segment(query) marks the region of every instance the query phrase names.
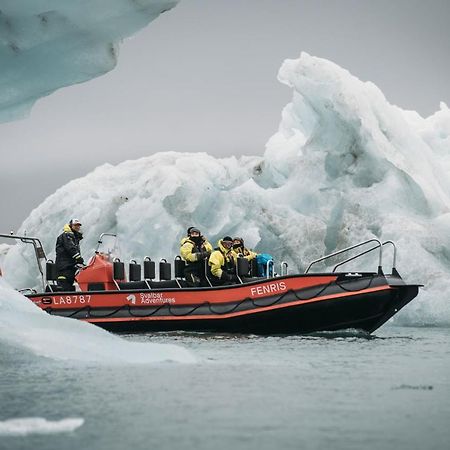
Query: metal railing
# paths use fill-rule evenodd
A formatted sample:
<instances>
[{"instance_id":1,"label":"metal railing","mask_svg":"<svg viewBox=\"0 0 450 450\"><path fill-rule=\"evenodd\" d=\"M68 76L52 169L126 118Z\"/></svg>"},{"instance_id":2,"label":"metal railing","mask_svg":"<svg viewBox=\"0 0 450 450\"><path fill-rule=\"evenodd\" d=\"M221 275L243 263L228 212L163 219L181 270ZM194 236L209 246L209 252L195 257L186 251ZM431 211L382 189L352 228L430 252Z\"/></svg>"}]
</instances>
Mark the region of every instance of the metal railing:
<instances>
[{"instance_id":1,"label":"metal railing","mask_svg":"<svg viewBox=\"0 0 450 450\"><path fill-rule=\"evenodd\" d=\"M6 238L19 240L24 243L33 245L38 267L39 271L41 275L41 279L43 288L45 291L44 270L41 263L42 258L47 263L47 258L40 239L33 237L15 235L10 233L11 234L0 234L0 238Z\"/></svg>"},{"instance_id":2,"label":"metal railing","mask_svg":"<svg viewBox=\"0 0 450 450\"><path fill-rule=\"evenodd\" d=\"M336 268L345 263L360 257L376 249L379 249L378 266L378 272L382 272L382 255L383 245L390 243L394 246L394 268L395 266L396 251L395 244L391 241L387 241L384 243L377 239L372 239L365 241L324 256L311 262L305 272L305 274L308 273L312 266L318 263L333 257L341 254L370 243L376 241L377 245L368 250L362 252L346 260L339 263L334 267L333 272L334 272Z\"/></svg>"},{"instance_id":3,"label":"metal railing","mask_svg":"<svg viewBox=\"0 0 450 450\"><path fill-rule=\"evenodd\" d=\"M335 265L332 272L335 272L337 268L351 261L356 259L377 249L380 246L375 246L365 251L351 257ZM390 243L393 247L393 257L392 272L394 275L394 273L398 274L398 272L396 272L396 256L397 250L395 244L391 241L390 240L382 243L381 245L384 246ZM381 263L380 266L378 267L381 267Z\"/></svg>"}]
</instances>

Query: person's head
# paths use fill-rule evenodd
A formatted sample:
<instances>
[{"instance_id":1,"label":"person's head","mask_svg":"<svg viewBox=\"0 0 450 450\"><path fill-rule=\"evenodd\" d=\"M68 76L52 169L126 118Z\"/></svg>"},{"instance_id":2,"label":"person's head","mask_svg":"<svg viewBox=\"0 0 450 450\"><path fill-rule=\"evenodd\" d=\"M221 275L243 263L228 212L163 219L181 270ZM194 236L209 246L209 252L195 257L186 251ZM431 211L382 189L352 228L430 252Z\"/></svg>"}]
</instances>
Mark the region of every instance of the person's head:
<instances>
[{"instance_id":1,"label":"person's head","mask_svg":"<svg viewBox=\"0 0 450 450\"><path fill-rule=\"evenodd\" d=\"M71 219L69 223L70 228L74 231L81 233L81 226L82 226L81 222L77 219Z\"/></svg>"},{"instance_id":2,"label":"person's head","mask_svg":"<svg viewBox=\"0 0 450 450\"><path fill-rule=\"evenodd\" d=\"M237 248L244 247L244 242L243 238L239 237L234 237L233 240L233 248Z\"/></svg>"},{"instance_id":3,"label":"person's head","mask_svg":"<svg viewBox=\"0 0 450 450\"><path fill-rule=\"evenodd\" d=\"M221 241L222 246L226 249L228 250L232 248L233 244L233 239L229 236L225 236Z\"/></svg>"},{"instance_id":4,"label":"person's head","mask_svg":"<svg viewBox=\"0 0 450 450\"><path fill-rule=\"evenodd\" d=\"M198 228L194 227L189 227L187 231L188 237L195 242L199 242L202 240L202 236L200 231Z\"/></svg>"}]
</instances>

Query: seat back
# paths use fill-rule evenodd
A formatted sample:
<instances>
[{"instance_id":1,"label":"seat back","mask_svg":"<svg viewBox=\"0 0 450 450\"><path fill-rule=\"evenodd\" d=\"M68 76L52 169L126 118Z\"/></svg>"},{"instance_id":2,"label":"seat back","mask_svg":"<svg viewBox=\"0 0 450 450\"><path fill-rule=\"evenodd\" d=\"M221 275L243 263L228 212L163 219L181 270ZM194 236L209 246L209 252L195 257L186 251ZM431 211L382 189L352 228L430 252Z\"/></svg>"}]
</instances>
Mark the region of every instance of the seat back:
<instances>
[{"instance_id":1,"label":"seat back","mask_svg":"<svg viewBox=\"0 0 450 450\"><path fill-rule=\"evenodd\" d=\"M145 257L143 262L144 268L144 279L151 280L152 280L156 277L155 272L156 272L155 267L155 262L150 259L152 258L148 257Z\"/></svg>"},{"instance_id":2,"label":"seat back","mask_svg":"<svg viewBox=\"0 0 450 450\"><path fill-rule=\"evenodd\" d=\"M141 279L141 265L136 262L135 260L131 260L129 264L129 281L131 282L136 281L140 281Z\"/></svg>"},{"instance_id":3,"label":"seat back","mask_svg":"<svg viewBox=\"0 0 450 450\"><path fill-rule=\"evenodd\" d=\"M181 256L177 255L174 261L174 266L175 278L184 278L185 274L184 276L185 265L186 265L185 261L181 259Z\"/></svg>"},{"instance_id":4,"label":"seat back","mask_svg":"<svg viewBox=\"0 0 450 450\"><path fill-rule=\"evenodd\" d=\"M171 264L166 261L168 260L164 259L161 259L159 265L159 275L160 281L165 280L171 280Z\"/></svg>"}]
</instances>

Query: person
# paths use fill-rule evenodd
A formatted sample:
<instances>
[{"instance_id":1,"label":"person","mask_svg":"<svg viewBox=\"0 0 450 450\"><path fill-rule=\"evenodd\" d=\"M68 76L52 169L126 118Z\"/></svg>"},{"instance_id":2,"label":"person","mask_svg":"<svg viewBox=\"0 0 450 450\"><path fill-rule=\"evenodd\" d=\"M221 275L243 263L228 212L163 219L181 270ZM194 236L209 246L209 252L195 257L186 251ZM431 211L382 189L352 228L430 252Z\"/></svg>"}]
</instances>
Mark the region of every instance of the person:
<instances>
[{"instance_id":1,"label":"person","mask_svg":"<svg viewBox=\"0 0 450 450\"><path fill-rule=\"evenodd\" d=\"M82 225L78 219L73 219L63 227L63 233L59 235L56 241L56 260L57 280L58 284L63 291L71 291L75 290L74 285L76 271L84 265L84 261L81 255L80 248L80 242L83 237L80 229Z\"/></svg>"},{"instance_id":2,"label":"person","mask_svg":"<svg viewBox=\"0 0 450 450\"><path fill-rule=\"evenodd\" d=\"M243 238L241 237L237 237L233 238L233 256L236 262L239 256L246 258L249 262L257 257L257 253L254 252L245 247Z\"/></svg>"},{"instance_id":3,"label":"person","mask_svg":"<svg viewBox=\"0 0 450 450\"><path fill-rule=\"evenodd\" d=\"M182 258L186 263L184 273L186 281L192 286L205 286L207 285L205 273L205 261L213 250L211 245L198 228L194 227L189 227L187 230L187 236L181 240L180 254Z\"/></svg>"},{"instance_id":4,"label":"person","mask_svg":"<svg viewBox=\"0 0 450 450\"><path fill-rule=\"evenodd\" d=\"M235 273L235 263L232 251L233 239L229 236L225 236L224 238L218 241L218 247L210 254L208 265L209 263L210 279L211 283L216 286L221 285L232 284L238 280Z\"/></svg>"}]
</instances>

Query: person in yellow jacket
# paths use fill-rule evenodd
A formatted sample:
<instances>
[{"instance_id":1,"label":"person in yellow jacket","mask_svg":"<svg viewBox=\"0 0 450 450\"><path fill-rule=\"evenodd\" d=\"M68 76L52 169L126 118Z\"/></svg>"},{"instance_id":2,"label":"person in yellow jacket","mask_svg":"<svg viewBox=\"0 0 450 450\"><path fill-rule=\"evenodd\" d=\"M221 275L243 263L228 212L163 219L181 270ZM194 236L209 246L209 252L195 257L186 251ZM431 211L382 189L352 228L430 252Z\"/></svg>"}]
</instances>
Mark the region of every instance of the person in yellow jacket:
<instances>
[{"instance_id":1,"label":"person in yellow jacket","mask_svg":"<svg viewBox=\"0 0 450 450\"><path fill-rule=\"evenodd\" d=\"M225 236L224 238L218 241L218 246L211 254L209 258L210 280L213 285L218 285L231 284L237 281L237 278L235 274L235 263L232 250L233 242L232 238L229 236Z\"/></svg>"},{"instance_id":2,"label":"person in yellow jacket","mask_svg":"<svg viewBox=\"0 0 450 450\"><path fill-rule=\"evenodd\" d=\"M186 281L192 286L205 286L207 285L205 273L205 260L208 258L212 251L212 246L202 234L198 228L193 227L189 227L187 231L187 236L181 240L180 254L182 258L186 263L184 272Z\"/></svg>"},{"instance_id":3,"label":"person in yellow jacket","mask_svg":"<svg viewBox=\"0 0 450 450\"><path fill-rule=\"evenodd\" d=\"M257 255L258 254L245 247L243 238L239 237L235 237L234 239L233 237L233 256L236 262L239 256L241 256L245 258L250 261L256 258Z\"/></svg>"}]
</instances>

